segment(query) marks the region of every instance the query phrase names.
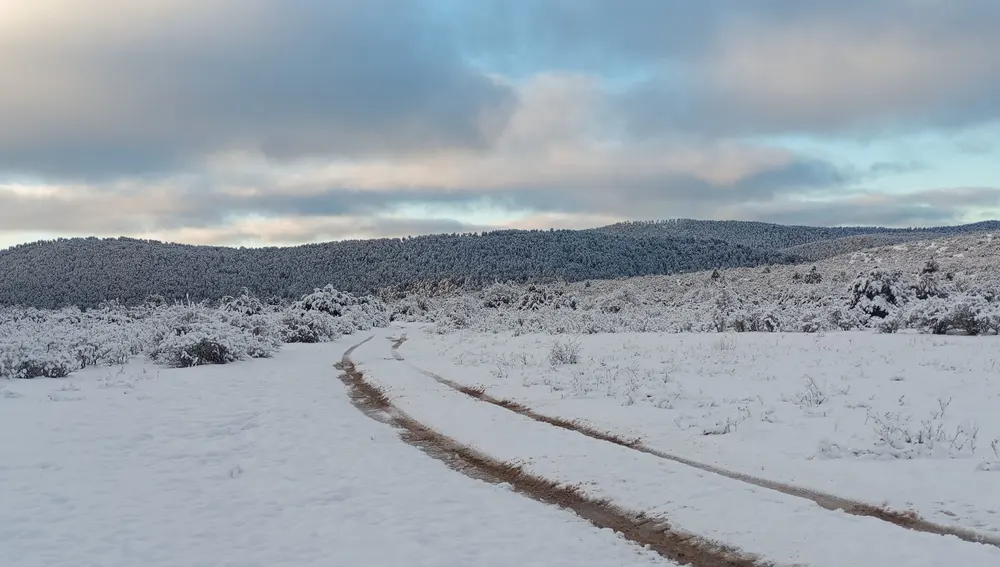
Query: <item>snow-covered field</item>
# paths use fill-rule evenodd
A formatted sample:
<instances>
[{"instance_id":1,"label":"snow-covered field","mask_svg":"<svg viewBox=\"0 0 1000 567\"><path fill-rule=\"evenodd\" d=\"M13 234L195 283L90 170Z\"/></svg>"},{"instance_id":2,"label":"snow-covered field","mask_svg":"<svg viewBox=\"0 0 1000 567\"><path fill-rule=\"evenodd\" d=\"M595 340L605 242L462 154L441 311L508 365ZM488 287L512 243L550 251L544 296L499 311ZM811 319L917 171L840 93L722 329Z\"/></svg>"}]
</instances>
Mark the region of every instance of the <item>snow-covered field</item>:
<instances>
[{"instance_id":1,"label":"snow-covered field","mask_svg":"<svg viewBox=\"0 0 1000 567\"><path fill-rule=\"evenodd\" d=\"M994 537L1000 534L1000 357L997 337L934 336L910 334L885 335L860 332L817 334L627 334L566 336L459 333L439 336L412 327L399 350L408 363L466 385L483 386L493 396L520 402L546 415L577 420L627 438L640 437L647 445L706 464L904 511L912 510L935 523L966 528ZM580 354L576 364L553 363L549 358L554 344L568 346Z\"/></svg>"},{"instance_id":2,"label":"snow-covered field","mask_svg":"<svg viewBox=\"0 0 1000 567\"><path fill-rule=\"evenodd\" d=\"M665 565L660 558L572 515L523 498L501 488L467 478L399 441L392 429L361 414L351 404L333 366L355 337L324 345L290 345L272 359L184 369L167 369L136 362L120 368L89 368L65 378L0 382L0 562L4 567L111 566L426 566L509 565L552 566Z\"/></svg>"},{"instance_id":3,"label":"snow-covered field","mask_svg":"<svg viewBox=\"0 0 1000 567\"><path fill-rule=\"evenodd\" d=\"M18 567L144 565L408 565L670 565L664 557L691 557L631 543L642 538L614 533L504 486L495 486L449 468L462 449L423 453L386 423L400 410L419 426L490 459L620 508L619 520L632 512L666 523L680 541L706 541L784 566L1000 566L1000 295L993 238L967 237L929 244L917 243L825 260L816 269L792 266L577 284L495 285L483 290L438 289L355 297L327 286L290 303L263 303L248 290L212 303L167 305L160 297L130 307L111 301L91 310L0 307L0 565ZM369 336L350 356L366 382L384 390L382 423L359 409L357 374L351 371L342 383L334 363ZM718 566L715 547L700 563ZM623 439L640 439L643 451L624 445Z\"/></svg>"},{"instance_id":4,"label":"snow-covered field","mask_svg":"<svg viewBox=\"0 0 1000 567\"><path fill-rule=\"evenodd\" d=\"M423 368L466 384L483 385L495 396L522 401L543 413L582 419L605 430L642 437L650 446L729 469L918 513L934 521L976 530L987 537L999 533L996 461L991 443L998 430L991 338L845 333L810 335L760 334L619 334L582 337L576 364L553 364L549 351L570 337L424 333L418 324L365 332L320 345L288 344L272 358L173 370L137 360L122 366L85 368L66 378L0 381L0 543L5 565L29 567L72 565L671 565L668 561L574 515L503 488L469 478L403 442L392 428L354 408L334 366L348 347L374 335L351 355L368 380L385 389L392 403L428 427L499 460L636 512L668 521L673 528L783 565L854 566L958 564L972 566L1000 565L1000 547L904 529L878 519L826 510L811 502L543 424L459 393L419 372ZM907 444L892 436L925 427L933 433L928 442ZM389 337L408 336L393 357ZM873 414L890 429L885 447Z\"/></svg>"}]
</instances>

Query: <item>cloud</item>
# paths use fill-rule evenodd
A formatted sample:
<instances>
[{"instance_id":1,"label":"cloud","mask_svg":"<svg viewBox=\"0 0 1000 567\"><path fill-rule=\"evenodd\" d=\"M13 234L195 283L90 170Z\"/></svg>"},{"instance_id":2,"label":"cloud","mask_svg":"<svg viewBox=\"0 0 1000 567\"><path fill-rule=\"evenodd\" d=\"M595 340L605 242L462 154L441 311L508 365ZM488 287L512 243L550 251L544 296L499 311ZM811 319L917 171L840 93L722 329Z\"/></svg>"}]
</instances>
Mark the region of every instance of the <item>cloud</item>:
<instances>
[{"instance_id":1,"label":"cloud","mask_svg":"<svg viewBox=\"0 0 1000 567\"><path fill-rule=\"evenodd\" d=\"M654 137L766 135L784 133L862 136L935 127L960 127L1000 117L1000 40L991 23L1000 20L1000 4L989 0L950 2L935 0L767 0L755 2L732 0L681 3L636 0L625 6L598 0L528 0L517 3L483 0L494 10L464 34L468 45L488 61L493 53L519 53L517 60L497 59L517 73L532 67L528 61L626 79L619 107L635 136ZM483 13L483 8L467 9L469 13Z\"/></svg>"},{"instance_id":2,"label":"cloud","mask_svg":"<svg viewBox=\"0 0 1000 567\"><path fill-rule=\"evenodd\" d=\"M315 156L407 155L446 149L483 150L490 146L515 102L509 89L468 65L438 34L437 25L419 9L425 3L384 0L348 0L279 2L272 0L165 1L123 3L112 0L41 0L14 4L0 21L0 76L17 78L14 88L0 89L0 168L49 175L169 172L217 151L256 150L279 159Z\"/></svg>"},{"instance_id":3,"label":"cloud","mask_svg":"<svg viewBox=\"0 0 1000 567\"><path fill-rule=\"evenodd\" d=\"M539 109L538 103L519 101L515 86L489 67L535 78L522 96L550 98L531 118L552 133L547 117L564 96L544 84L546 76L576 74L598 84L620 75L639 79L617 89L582 126L593 139L690 141L791 132L870 135L889 130L963 125L1000 117L1000 39L989 24L1000 18L1000 5L984 0L957 3L928 0L766 1L750 3L732 0L687 3L635 0L624 6L597 0L526 0L519 2L440 0L214 0L153 0L123 4L114 0L5 0L0 25L0 75L18 79L0 94L0 170L54 177L171 174L218 152L257 151L277 160L417 156L447 152L490 153L520 103ZM523 124L512 126L523 135L532 134Z\"/></svg>"},{"instance_id":4,"label":"cloud","mask_svg":"<svg viewBox=\"0 0 1000 567\"><path fill-rule=\"evenodd\" d=\"M758 220L783 224L799 224L819 226L884 226L901 227L953 225L983 220L982 212L996 216L1000 211L1000 188L990 187L959 187L891 194L878 193L867 191L852 191L832 198L807 200L786 200L754 204L722 211L729 218Z\"/></svg>"},{"instance_id":5,"label":"cloud","mask_svg":"<svg viewBox=\"0 0 1000 567\"><path fill-rule=\"evenodd\" d=\"M938 0L713 0L698 2L571 0L294 0L152 0L124 3L113 0L0 0L0 76L16 78L0 92L0 222L2 232L155 235L201 242L269 242L502 227L586 226L630 218L755 218L797 223L935 224L995 207L991 188L910 192L900 201L857 188L925 168L945 180L936 164L946 152L996 153L992 127L975 139L958 133L1000 120L1000 39L990 25L1000 18L1000 4L985 0L957 3ZM918 130L955 147L898 146L851 162L872 141L909 138ZM836 159L821 154L824 144L841 146Z\"/></svg>"}]
</instances>

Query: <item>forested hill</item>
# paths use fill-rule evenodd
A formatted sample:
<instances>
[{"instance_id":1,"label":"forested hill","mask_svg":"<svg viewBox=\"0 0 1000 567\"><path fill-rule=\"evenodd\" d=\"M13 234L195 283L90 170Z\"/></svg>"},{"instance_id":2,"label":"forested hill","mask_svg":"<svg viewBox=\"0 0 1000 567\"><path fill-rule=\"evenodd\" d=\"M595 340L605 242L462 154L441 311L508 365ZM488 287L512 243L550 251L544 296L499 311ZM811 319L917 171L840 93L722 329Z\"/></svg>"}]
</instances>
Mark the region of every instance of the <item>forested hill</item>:
<instances>
[{"instance_id":1,"label":"forested hill","mask_svg":"<svg viewBox=\"0 0 1000 567\"><path fill-rule=\"evenodd\" d=\"M91 306L110 298L133 304L154 293L170 299L215 299L246 286L260 296L296 297L329 283L345 291L368 292L385 287L404 287L425 282L453 281L462 285L478 285L495 281L526 281L604 279L785 262L791 259L784 254L717 240L631 234L599 229L575 231L501 231L479 234L426 236L413 238L348 241L280 248L235 248L182 245L124 238L110 239L82 238L37 242L0 251L0 303L50 307L69 305Z\"/></svg>"},{"instance_id":2,"label":"forested hill","mask_svg":"<svg viewBox=\"0 0 1000 567\"><path fill-rule=\"evenodd\" d=\"M182 245L124 238L110 239L84 238L37 242L0 251L0 303L48 307L70 305L91 306L109 298L135 304L153 293L171 299L215 299L246 286L261 297L296 297L329 283L346 291L368 293L384 287L404 288L423 283L447 280L460 285L476 286L497 281L529 281L606 279L820 259L866 247L926 238L1000 229L1000 222L991 221L969 225L918 229L891 229L876 227L808 227L737 221L702 221L683 219L657 222L628 222L590 230L526 231L509 230L474 234L435 235L412 238L344 241L282 248L236 248Z\"/></svg>"},{"instance_id":3,"label":"forested hill","mask_svg":"<svg viewBox=\"0 0 1000 567\"><path fill-rule=\"evenodd\" d=\"M710 238L747 245L754 248L785 251L795 254L800 251L809 251L808 257L815 259L826 251L830 256L860 249L856 246L870 247L912 240L951 236L974 232L1000 230L1000 221L986 221L966 225L917 228L791 226L751 221L710 221L687 219L675 219L662 221L625 222L607 226L598 230L637 236L705 239ZM837 245L785 250L792 248L824 241L837 241Z\"/></svg>"}]
</instances>

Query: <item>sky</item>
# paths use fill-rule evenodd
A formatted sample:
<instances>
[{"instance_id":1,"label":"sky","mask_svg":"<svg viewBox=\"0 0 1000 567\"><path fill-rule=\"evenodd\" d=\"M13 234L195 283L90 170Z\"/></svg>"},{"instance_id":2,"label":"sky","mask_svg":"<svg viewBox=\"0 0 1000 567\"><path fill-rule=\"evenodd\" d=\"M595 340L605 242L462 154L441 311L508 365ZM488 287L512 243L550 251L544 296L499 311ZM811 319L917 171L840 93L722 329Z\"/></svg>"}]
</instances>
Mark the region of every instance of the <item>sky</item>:
<instances>
[{"instance_id":1,"label":"sky","mask_svg":"<svg viewBox=\"0 0 1000 567\"><path fill-rule=\"evenodd\" d=\"M956 224L1000 217L1000 7L994 0L370 0L0 0L0 247L55 237L120 235L199 244L266 246L345 239L522 228L585 228L627 220L680 218L756 220L789 224L913 226Z\"/></svg>"}]
</instances>

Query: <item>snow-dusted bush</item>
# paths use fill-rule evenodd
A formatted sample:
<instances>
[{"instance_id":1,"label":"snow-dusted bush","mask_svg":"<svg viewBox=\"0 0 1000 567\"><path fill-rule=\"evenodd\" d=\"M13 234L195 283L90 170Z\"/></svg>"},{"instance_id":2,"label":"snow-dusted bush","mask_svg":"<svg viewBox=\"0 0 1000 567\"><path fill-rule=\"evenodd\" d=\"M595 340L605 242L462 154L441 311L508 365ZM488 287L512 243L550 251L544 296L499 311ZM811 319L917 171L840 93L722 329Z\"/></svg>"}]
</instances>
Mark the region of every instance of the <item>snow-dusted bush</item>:
<instances>
[{"instance_id":1,"label":"snow-dusted bush","mask_svg":"<svg viewBox=\"0 0 1000 567\"><path fill-rule=\"evenodd\" d=\"M611 314L615 314L630 310L635 307L640 303L635 294L633 289L627 286L623 286L609 294L597 298L597 305L601 312Z\"/></svg>"},{"instance_id":2,"label":"snow-dusted bush","mask_svg":"<svg viewBox=\"0 0 1000 567\"><path fill-rule=\"evenodd\" d=\"M426 321L428 314L433 308L432 306L433 302L429 298L422 296L416 296L414 297L406 297L398 299L392 302L389 307L389 320L394 321L411 322Z\"/></svg>"},{"instance_id":3,"label":"snow-dusted bush","mask_svg":"<svg viewBox=\"0 0 1000 567\"><path fill-rule=\"evenodd\" d=\"M265 308L263 303L246 288L243 288L238 296L224 296L219 303L219 307L224 311L241 314L248 316L258 315L264 312Z\"/></svg>"},{"instance_id":4,"label":"snow-dusted bush","mask_svg":"<svg viewBox=\"0 0 1000 567\"><path fill-rule=\"evenodd\" d=\"M339 291L329 285L304 296L290 307L291 311L302 313L318 312L338 319L337 331L341 334L349 334L357 330L367 330L377 327L389 326L391 310L380 300L371 296L357 297L350 293ZM316 337L327 336L334 337L335 335L325 331L330 330L331 324L321 318L293 315L290 319L314 328ZM302 336L293 329L289 336Z\"/></svg>"},{"instance_id":5,"label":"snow-dusted bush","mask_svg":"<svg viewBox=\"0 0 1000 567\"><path fill-rule=\"evenodd\" d=\"M50 348L54 345L28 344L0 344L0 377L19 379L27 379L43 377L52 378L62 378L67 376L78 367L71 353L57 348Z\"/></svg>"},{"instance_id":6,"label":"snow-dusted bush","mask_svg":"<svg viewBox=\"0 0 1000 567\"><path fill-rule=\"evenodd\" d=\"M328 285L323 288L314 290L313 293L305 295L298 301L294 303L293 307L306 311L318 311L326 313L335 317L341 316L348 307L359 304L359 299L350 293L337 290L332 285Z\"/></svg>"},{"instance_id":7,"label":"snow-dusted bush","mask_svg":"<svg viewBox=\"0 0 1000 567\"><path fill-rule=\"evenodd\" d=\"M93 365L119 363L142 351L141 344L145 337L140 319L116 302L106 302L97 308L84 312L74 308L46 310L14 308L0 309L0 377L19 378L46 377L63 377L76 370Z\"/></svg>"},{"instance_id":8,"label":"snow-dusted bush","mask_svg":"<svg viewBox=\"0 0 1000 567\"><path fill-rule=\"evenodd\" d=\"M347 333L389 324L389 311L381 301L368 297L357 298L328 288L310 294L294 305L284 308L266 305L244 288L239 295L223 297L215 309L202 305L169 305L156 296L131 308L114 301L107 301L85 312L75 308L44 310L29 308L0 308L0 378L61 377L87 366L124 363L138 355L146 355L158 362L177 367L230 362L247 358L271 357L284 342L317 342L334 340Z\"/></svg>"},{"instance_id":9,"label":"snow-dusted bush","mask_svg":"<svg viewBox=\"0 0 1000 567\"><path fill-rule=\"evenodd\" d=\"M341 321L329 314L321 311L306 311L295 309L291 309L282 313L280 320L281 327L280 334L284 343L313 343L328 342L336 340L344 334Z\"/></svg>"},{"instance_id":10,"label":"snow-dusted bush","mask_svg":"<svg viewBox=\"0 0 1000 567\"><path fill-rule=\"evenodd\" d=\"M816 266L812 266L808 273L803 277L803 282L807 284L818 284L822 282L822 276L817 270Z\"/></svg>"},{"instance_id":11,"label":"snow-dusted bush","mask_svg":"<svg viewBox=\"0 0 1000 567\"><path fill-rule=\"evenodd\" d=\"M890 272L879 268L875 268L866 273L861 272L851 286L851 295L850 308L859 310L866 315L873 318L883 319L900 306L905 298L905 291L901 284L901 272Z\"/></svg>"},{"instance_id":12,"label":"snow-dusted bush","mask_svg":"<svg viewBox=\"0 0 1000 567\"><path fill-rule=\"evenodd\" d=\"M990 304L982 297L962 294L948 298L934 297L912 303L907 310L907 326L924 332L935 334L945 334L951 331L959 331L969 335L976 335L994 331L1000 322L996 306Z\"/></svg>"},{"instance_id":13,"label":"snow-dusted bush","mask_svg":"<svg viewBox=\"0 0 1000 567\"><path fill-rule=\"evenodd\" d=\"M914 296L920 300L925 300L931 298L942 297L946 297L947 295L934 272L925 272L917 275L917 280L913 287Z\"/></svg>"},{"instance_id":14,"label":"snow-dusted bush","mask_svg":"<svg viewBox=\"0 0 1000 567\"><path fill-rule=\"evenodd\" d=\"M581 344L579 341L567 340L553 342L550 349L548 356L550 364L555 365L575 364L579 363L580 357Z\"/></svg>"},{"instance_id":15,"label":"snow-dusted bush","mask_svg":"<svg viewBox=\"0 0 1000 567\"><path fill-rule=\"evenodd\" d=\"M936 412L915 424L911 416L898 412L877 413L869 411L866 421L873 428L875 439L869 446L846 446L825 440L819 444L819 454L827 458L859 457L864 458L908 460L922 458L969 458L976 454L978 441L979 427L973 423L946 423L942 412Z\"/></svg>"},{"instance_id":16,"label":"snow-dusted bush","mask_svg":"<svg viewBox=\"0 0 1000 567\"><path fill-rule=\"evenodd\" d=\"M901 459L910 459L920 457L952 457L971 456L976 452L979 428L974 425L956 425L949 427L943 422L942 415L921 420L919 425L912 424L908 416L904 416L897 412L887 412L881 415L870 413L868 417L877 434L877 441L871 453Z\"/></svg>"},{"instance_id":17,"label":"snow-dusted bush","mask_svg":"<svg viewBox=\"0 0 1000 567\"><path fill-rule=\"evenodd\" d=\"M452 330L473 328L475 322L481 321L484 316L484 309L472 296L461 295L444 300L433 315L438 332L447 332ZM492 319L497 322L497 317Z\"/></svg>"},{"instance_id":18,"label":"snow-dusted bush","mask_svg":"<svg viewBox=\"0 0 1000 567\"><path fill-rule=\"evenodd\" d=\"M172 309L164 315L160 330L149 353L151 360L173 367L188 367L209 364L223 364L249 358L265 358L273 355L280 346L280 333L262 316L247 316L243 314L210 309L203 306L190 306Z\"/></svg>"}]
</instances>

